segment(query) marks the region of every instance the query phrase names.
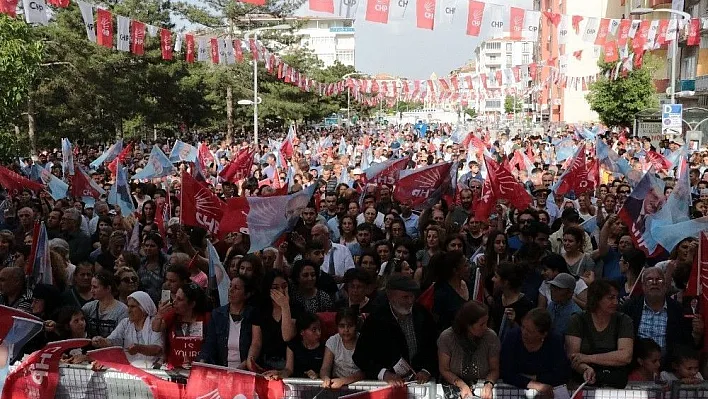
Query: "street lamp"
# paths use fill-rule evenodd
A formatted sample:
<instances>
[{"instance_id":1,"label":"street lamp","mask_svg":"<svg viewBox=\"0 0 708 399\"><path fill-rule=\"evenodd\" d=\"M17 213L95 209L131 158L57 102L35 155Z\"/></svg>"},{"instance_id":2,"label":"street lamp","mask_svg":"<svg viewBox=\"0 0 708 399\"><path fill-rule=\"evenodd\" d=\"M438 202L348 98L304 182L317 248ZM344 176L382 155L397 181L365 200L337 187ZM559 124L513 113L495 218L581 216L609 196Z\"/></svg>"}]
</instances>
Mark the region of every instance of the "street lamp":
<instances>
[{"instance_id":1,"label":"street lamp","mask_svg":"<svg viewBox=\"0 0 708 399\"><path fill-rule=\"evenodd\" d=\"M347 122L351 127L350 110L350 92L351 90L348 84L347 86ZM346 79L352 76L359 75L364 75L361 73L353 72L355 73L349 73L342 76L342 80L345 80L345 85L346 83Z\"/></svg>"},{"instance_id":2,"label":"street lamp","mask_svg":"<svg viewBox=\"0 0 708 399\"><path fill-rule=\"evenodd\" d=\"M253 56L253 99L249 105L253 105L254 140L256 147L258 147L258 104L261 102L258 96L258 66L257 57ZM258 28L247 31L244 36L244 40L248 41L251 34L255 42L259 32L276 30L282 30L291 29L291 26L286 24L278 25ZM238 104L244 105L240 100Z\"/></svg>"},{"instance_id":3,"label":"street lamp","mask_svg":"<svg viewBox=\"0 0 708 399\"><path fill-rule=\"evenodd\" d=\"M254 104L253 100L247 99L242 99L237 102L238 105L252 105ZM262 102L262 98L260 97L258 97L256 103L256 105L260 104Z\"/></svg>"},{"instance_id":4,"label":"street lamp","mask_svg":"<svg viewBox=\"0 0 708 399\"><path fill-rule=\"evenodd\" d=\"M670 86L671 88L671 104L675 104L676 75L678 52L679 29L677 27L675 36L672 42L672 54ZM664 12L679 16L683 19L691 20L691 15L683 11L671 9L634 8L636 9L631 10L630 15L644 15L652 13L657 13Z\"/></svg>"}]
</instances>

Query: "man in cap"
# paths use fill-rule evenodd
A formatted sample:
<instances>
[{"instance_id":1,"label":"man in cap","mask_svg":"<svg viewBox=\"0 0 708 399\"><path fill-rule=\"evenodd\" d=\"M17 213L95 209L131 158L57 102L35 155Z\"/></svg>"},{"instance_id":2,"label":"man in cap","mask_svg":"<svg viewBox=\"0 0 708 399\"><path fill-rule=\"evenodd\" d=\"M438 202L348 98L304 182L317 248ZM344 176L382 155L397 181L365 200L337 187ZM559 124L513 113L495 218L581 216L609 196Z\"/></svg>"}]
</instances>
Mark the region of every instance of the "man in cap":
<instances>
[{"instance_id":1,"label":"man in cap","mask_svg":"<svg viewBox=\"0 0 708 399\"><path fill-rule=\"evenodd\" d=\"M420 286L409 276L395 275L388 280L386 288L387 304L383 304L367 318L363 326L353 357L355 364L365 373L367 378L385 381L393 385L400 385L407 381L415 380L420 383L426 383L437 370L436 354L436 345L437 333L434 320L427 310L414 301Z\"/></svg>"},{"instance_id":2,"label":"man in cap","mask_svg":"<svg viewBox=\"0 0 708 399\"><path fill-rule=\"evenodd\" d=\"M576 313L581 313L582 309L577 305L573 299L576 288L576 281L574 277L567 273L560 273L548 283L550 291L551 300L548 305L548 310L551 316L554 331L559 334L565 335L571 316Z\"/></svg>"}]
</instances>

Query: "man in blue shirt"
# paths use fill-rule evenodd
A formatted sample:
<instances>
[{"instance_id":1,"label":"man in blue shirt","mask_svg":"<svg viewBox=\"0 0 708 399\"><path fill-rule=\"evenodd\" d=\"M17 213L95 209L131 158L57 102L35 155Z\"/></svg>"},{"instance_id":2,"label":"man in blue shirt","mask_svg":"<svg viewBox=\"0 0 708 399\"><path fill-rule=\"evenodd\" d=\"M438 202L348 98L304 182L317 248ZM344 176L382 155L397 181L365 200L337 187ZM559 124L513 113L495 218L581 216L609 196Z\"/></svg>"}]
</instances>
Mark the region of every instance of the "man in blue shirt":
<instances>
[{"instance_id":1,"label":"man in blue shirt","mask_svg":"<svg viewBox=\"0 0 708 399\"><path fill-rule=\"evenodd\" d=\"M560 273L554 279L549 282L550 286L551 296L552 301L548 304L548 310L551 316L553 323L553 329L557 334L565 335L568 325L570 319L573 314L582 312L582 310L573 300L573 295L575 290L576 282L574 277L567 273Z\"/></svg>"}]
</instances>

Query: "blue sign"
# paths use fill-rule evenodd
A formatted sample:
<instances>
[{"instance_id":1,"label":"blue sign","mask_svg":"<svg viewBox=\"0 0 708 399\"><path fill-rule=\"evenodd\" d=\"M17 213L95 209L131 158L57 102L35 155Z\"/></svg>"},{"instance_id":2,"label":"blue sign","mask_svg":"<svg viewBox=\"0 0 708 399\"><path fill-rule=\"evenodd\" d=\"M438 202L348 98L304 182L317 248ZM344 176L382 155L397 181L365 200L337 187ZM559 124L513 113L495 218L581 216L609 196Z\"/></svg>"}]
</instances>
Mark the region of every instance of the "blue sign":
<instances>
[{"instance_id":1,"label":"blue sign","mask_svg":"<svg viewBox=\"0 0 708 399\"><path fill-rule=\"evenodd\" d=\"M682 116L683 106L682 104L666 104L662 106L662 133L667 134L680 135L683 131L682 127L683 125L683 120Z\"/></svg>"},{"instance_id":2,"label":"blue sign","mask_svg":"<svg viewBox=\"0 0 708 399\"><path fill-rule=\"evenodd\" d=\"M355 32L355 28L353 27L330 27L329 30L332 33L353 33Z\"/></svg>"}]
</instances>

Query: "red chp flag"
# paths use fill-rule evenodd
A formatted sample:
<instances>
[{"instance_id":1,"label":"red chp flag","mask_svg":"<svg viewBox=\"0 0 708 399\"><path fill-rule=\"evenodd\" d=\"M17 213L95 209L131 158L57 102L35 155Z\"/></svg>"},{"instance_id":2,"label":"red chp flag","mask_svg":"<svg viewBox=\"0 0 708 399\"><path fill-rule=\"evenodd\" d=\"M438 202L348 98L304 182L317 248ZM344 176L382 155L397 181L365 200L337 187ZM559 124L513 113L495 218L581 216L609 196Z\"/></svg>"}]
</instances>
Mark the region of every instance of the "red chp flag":
<instances>
[{"instance_id":1,"label":"red chp flag","mask_svg":"<svg viewBox=\"0 0 708 399\"><path fill-rule=\"evenodd\" d=\"M576 196L595 189L594 182L589 180L590 171L588 167L585 151L585 143L578 148L567 169L560 177L554 192L558 194L564 194L573 191Z\"/></svg>"},{"instance_id":2,"label":"red chp flag","mask_svg":"<svg viewBox=\"0 0 708 399\"><path fill-rule=\"evenodd\" d=\"M617 43L619 47L624 47L626 44L629 36L629 32L631 28L632 21L628 19L622 19L618 28L617 39Z\"/></svg>"},{"instance_id":3,"label":"red chp flag","mask_svg":"<svg viewBox=\"0 0 708 399\"><path fill-rule=\"evenodd\" d=\"M59 364L63 354L72 349L80 348L92 344L90 339L71 339L61 341L51 342L41 349L33 353L27 358L14 370L7 376L2 392L2 398L24 399L43 398L54 398L59 379Z\"/></svg>"},{"instance_id":4,"label":"red chp flag","mask_svg":"<svg viewBox=\"0 0 708 399\"><path fill-rule=\"evenodd\" d=\"M220 59L219 56L219 52L218 39L216 38L211 38L210 41L211 59L213 64L219 64Z\"/></svg>"},{"instance_id":5,"label":"red chp flag","mask_svg":"<svg viewBox=\"0 0 708 399\"><path fill-rule=\"evenodd\" d=\"M0 185L4 187L12 196L18 195L26 188L31 190L37 192L45 188L42 184L28 179L4 167L0 166Z\"/></svg>"},{"instance_id":6,"label":"red chp flag","mask_svg":"<svg viewBox=\"0 0 708 399\"><path fill-rule=\"evenodd\" d=\"M334 0L309 0L309 9L312 11L330 13L334 13Z\"/></svg>"},{"instance_id":7,"label":"red chp flag","mask_svg":"<svg viewBox=\"0 0 708 399\"><path fill-rule=\"evenodd\" d=\"M242 196L230 198L227 202L221 219L219 225L219 237L222 238L231 233L237 233L248 234L248 222L247 217L250 210L250 205L248 201L248 197Z\"/></svg>"},{"instance_id":8,"label":"red chp flag","mask_svg":"<svg viewBox=\"0 0 708 399\"><path fill-rule=\"evenodd\" d=\"M408 396L407 386L386 386L386 387L365 391L344 396L341 396L340 399L406 399Z\"/></svg>"},{"instance_id":9,"label":"red chp flag","mask_svg":"<svg viewBox=\"0 0 708 399\"><path fill-rule=\"evenodd\" d=\"M16 11L18 3L18 0L0 0L0 13L5 14L13 18L17 17L16 16Z\"/></svg>"},{"instance_id":10,"label":"red chp flag","mask_svg":"<svg viewBox=\"0 0 708 399\"><path fill-rule=\"evenodd\" d=\"M595 40L594 44L602 47L605 43L609 32L610 19L606 18L602 18L600 22L597 34Z\"/></svg>"},{"instance_id":11,"label":"red chp flag","mask_svg":"<svg viewBox=\"0 0 708 399\"><path fill-rule=\"evenodd\" d=\"M424 29L433 30L434 26L435 13L436 7L436 0L416 0L416 10L417 28Z\"/></svg>"},{"instance_id":12,"label":"red chp flag","mask_svg":"<svg viewBox=\"0 0 708 399\"><path fill-rule=\"evenodd\" d=\"M473 0L469 0L469 4L467 20L467 27L466 31L467 35L478 37L480 33L484 14L485 3L483 2Z\"/></svg>"},{"instance_id":13,"label":"red chp flag","mask_svg":"<svg viewBox=\"0 0 708 399\"><path fill-rule=\"evenodd\" d=\"M251 168L253 164L253 158L256 152L250 148L242 148L231 161L219 174L223 179L234 183L249 176Z\"/></svg>"},{"instance_id":14,"label":"red chp flag","mask_svg":"<svg viewBox=\"0 0 708 399\"><path fill-rule=\"evenodd\" d=\"M368 0L367 5L365 17L366 20L371 22L387 24L388 23L390 7L390 0Z\"/></svg>"},{"instance_id":15,"label":"red chp flag","mask_svg":"<svg viewBox=\"0 0 708 399\"><path fill-rule=\"evenodd\" d=\"M17 309L2 305L0 305L0 343L4 340L12 327L13 323L13 317L25 318L27 319L41 321L41 319L35 316Z\"/></svg>"},{"instance_id":16,"label":"red chp flag","mask_svg":"<svg viewBox=\"0 0 708 399\"><path fill-rule=\"evenodd\" d=\"M377 185L387 185L392 186L396 185L399 179L399 175L402 170L404 170L410 161L409 157L398 159L393 159L380 163L375 163L364 171L366 180L366 183L374 183Z\"/></svg>"},{"instance_id":17,"label":"red chp flag","mask_svg":"<svg viewBox=\"0 0 708 399\"><path fill-rule=\"evenodd\" d=\"M186 387L184 399L225 398L234 398L253 399L257 397L264 399L280 399L284 397L284 384L280 382L269 383L266 379L254 373L201 363L194 363ZM277 386L281 387L278 393Z\"/></svg>"},{"instance_id":18,"label":"red chp flag","mask_svg":"<svg viewBox=\"0 0 708 399\"><path fill-rule=\"evenodd\" d=\"M124 148L114 160L109 163L107 167L113 175L116 175L116 166L118 162L124 165L126 160L133 152L133 144L131 143Z\"/></svg>"},{"instance_id":19,"label":"red chp flag","mask_svg":"<svg viewBox=\"0 0 708 399\"><path fill-rule=\"evenodd\" d=\"M489 216L492 212L496 204L497 200L491 187L490 179L488 177L484 182L481 195L480 197L474 199L472 207L474 215L474 219L478 221L484 221L488 220Z\"/></svg>"},{"instance_id":20,"label":"red chp flag","mask_svg":"<svg viewBox=\"0 0 708 399\"><path fill-rule=\"evenodd\" d=\"M219 229L219 221L222 219L224 203L209 188L195 180L189 173L183 172L181 176L182 188L180 205L181 203L180 222L182 225L201 227L213 234L217 233Z\"/></svg>"},{"instance_id":21,"label":"red chp flag","mask_svg":"<svg viewBox=\"0 0 708 399\"><path fill-rule=\"evenodd\" d=\"M132 20L130 34L131 32L131 53L138 55L144 55L145 33L145 24L139 21Z\"/></svg>"},{"instance_id":22,"label":"red chp flag","mask_svg":"<svg viewBox=\"0 0 708 399\"><path fill-rule=\"evenodd\" d=\"M521 40L524 24L525 10L521 8L511 7L510 10L510 38L513 40Z\"/></svg>"},{"instance_id":23,"label":"red chp flag","mask_svg":"<svg viewBox=\"0 0 708 399\"><path fill-rule=\"evenodd\" d=\"M172 48L172 35L170 30L166 29L161 29L160 32L161 51L163 60L172 60L173 53Z\"/></svg>"},{"instance_id":24,"label":"red chp flag","mask_svg":"<svg viewBox=\"0 0 708 399\"><path fill-rule=\"evenodd\" d=\"M651 24L651 20L642 20L640 23L636 33L632 41L632 45L635 55L642 53L643 55L643 49L646 42L649 29Z\"/></svg>"},{"instance_id":25,"label":"red chp flag","mask_svg":"<svg viewBox=\"0 0 708 399\"><path fill-rule=\"evenodd\" d=\"M446 189L450 185L452 172L453 162L445 162L413 170L404 170L400 172L399 179L394 191L394 198L398 201L410 200L412 208L420 210L430 207L441 198Z\"/></svg>"},{"instance_id":26,"label":"red chp flag","mask_svg":"<svg viewBox=\"0 0 708 399\"><path fill-rule=\"evenodd\" d=\"M62 8L67 8L69 5L69 0L49 0L48 3L50 5Z\"/></svg>"},{"instance_id":27,"label":"red chp flag","mask_svg":"<svg viewBox=\"0 0 708 399\"><path fill-rule=\"evenodd\" d=\"M112 14L107 10L102 9L98 7L96 16L97 16L96 26L97 28L97 44L109 48L113 48L113 27Z\"/></svg>"},{"instance_id":28,"label":"red chp flag","mask_svg":"<svg viewBox=\"0 0 708 399\"><path fill-rule=\"evenodd\" d=\"M688 46L696 46L700 44L700 40L701 36L700 34L701 26L701 19L695 18L690 20L688 34L687 38L687 42L686 42Z\"/></svg>"},{"instance_id":29,"label":"red chp flag","mask_svg":"<svg viewBox=\"0 0 708 399\"><path fill-rule=\"evenodd\" d=\"M195 45L194 36L191 34L186 34L185 37L185 44L186 48L185 55L185 61L188 63L194 63L195 59Z\"/></svg>"},{"instance_id":30,"label":"red chp flag","mask_svg":"<svg viewBox=\"0 0 708 399\"><path fill-rule=\"evenodd\" d=\"M646 154L646 158L657 171L667 171L671 169L673 165L667 158L660 154L654 151L647 151Z\"/></svg>"},{"instance_id":31,"label":"red chp flag","mask_svg":"<svg viewBox=\"0 0 708 399\"><path fill-rule=\"evenodd\" d=\"M608 63L615 62L619 60L619 56L617 47L615 41L606 41L604 44L604 61Z\"/></svg>"},{"instance_id":32,"label":"red chp flag","mask_svg":"<svg viewBox=\"0 0 708 399\"><path fill-rule=\"evenodd\" d=\"M484 157L486 163L488 174L488 179L495 197L499 199L506 199L515 208L521 211L527 209L533 199L522 184L517 181L510 171L494 161L489 156Z\"/></svg>"}]
</instances>

